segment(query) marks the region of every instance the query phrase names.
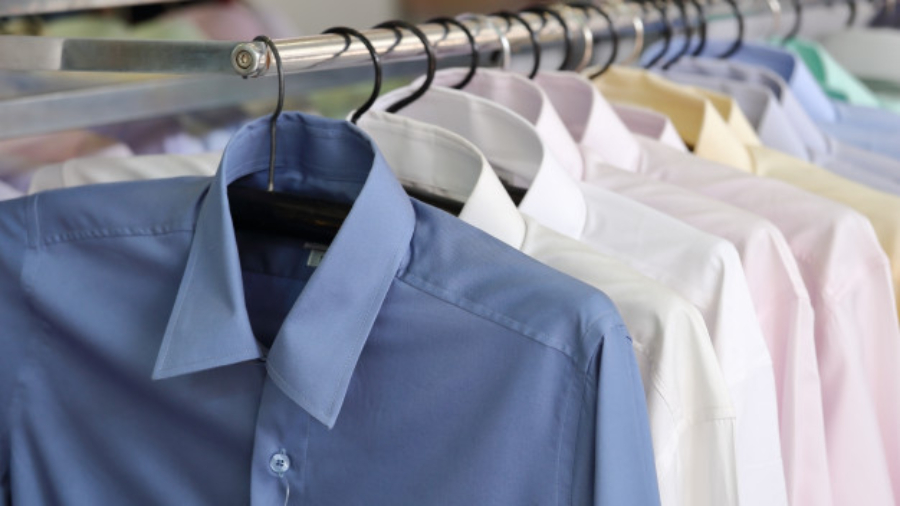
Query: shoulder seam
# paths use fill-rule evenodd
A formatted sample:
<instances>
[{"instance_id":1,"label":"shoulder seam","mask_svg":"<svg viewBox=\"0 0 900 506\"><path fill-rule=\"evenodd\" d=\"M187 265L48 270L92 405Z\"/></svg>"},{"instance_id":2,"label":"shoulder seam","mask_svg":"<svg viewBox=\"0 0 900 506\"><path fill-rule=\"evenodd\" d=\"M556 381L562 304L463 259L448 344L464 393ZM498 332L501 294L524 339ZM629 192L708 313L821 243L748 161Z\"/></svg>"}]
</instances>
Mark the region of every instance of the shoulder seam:
<instances>
[{"instance_id":1,"label":"shoulder seam","mask_svg":"<svg viewBox=\"0 0 900 506\"><path fill-rule=\"evenodd\" d=\"M585 372L590 364L590 359L582 368L576 361L571 350L566 350L557 345L552 344L552 340L541 338L549 337L521 322L499 313L493 309L466 298L460 297L467 304L461 304L455 300L450 300L440 287L407 271L405 274L400 275L397 279L411 287L452 305L467 312L518 333L543 346L550 348L563 355L580 371ZM581 339L593 330L597 323L617 313L613 310L605 310L593 320L579 337Z\"/></svg>"}]
</instances>

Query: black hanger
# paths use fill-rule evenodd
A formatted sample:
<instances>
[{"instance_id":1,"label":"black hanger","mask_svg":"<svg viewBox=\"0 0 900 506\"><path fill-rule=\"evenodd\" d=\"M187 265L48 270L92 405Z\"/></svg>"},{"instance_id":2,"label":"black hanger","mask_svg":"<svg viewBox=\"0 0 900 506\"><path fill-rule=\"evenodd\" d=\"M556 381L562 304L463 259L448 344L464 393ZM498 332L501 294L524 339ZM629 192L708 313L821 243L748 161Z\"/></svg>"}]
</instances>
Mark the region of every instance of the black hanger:
<instances>
[{"instance_id":1,"label":"black hanger","mask_svg":"<svg viewBox=\"0 0 900 506\"><path fill-rule=\"evenodd\" d=\"M294 195L275 191L274 186L277 145L277 122L283 108L285 92L284 78L281 57L275 44L267 36L259 36L253 41L263 41L271 52L277 68L279 94L277 104L270 121L270 154L268 172L268 185L266 190L232 185L227 188L230 213L236 230L260 232L301 238L309 241L328 244L333 240L350 210L350 205Z\"/></svg>"},{"instance_id":2,"label":"black hanger","mask_svg":"<svg viewBox=\"0 0 900 506\"><path fill-rule=\"evenodd\" d=\"M399 20L394 20L381 23L375 26L376 29L391 29L398 35L398 42L402 41L403 35L401 29L406 29L412 32L422 43L424 47L427 59L427 69L426 78L421 87L409 96L393 104L386 109L388 112L395 113L414 102L427 92L431 86L436 72L436 56L433 48L426 34L416 26L405 21Z\"/></svg>"},{"instance_id":3,"label":"black hanger","mask_svg":"<svg viewBox=\"0 0 900 506\"><path fill-rule=\"evenodd\" d=\"M619 45L619 38L612 19L606 12L597 5L587 2L574 2L569 4L572 7L582 9L589 16L588 12L593 11L605 19L609 27L610 37L613 46L608 61L598 70L589 76L589 79L595 79L605 72L617 60Z\"/></svg>"},{"instance_id":4,"label":"black hanger","mask_svg":"<svg viewBox=\"0 0 900 506\"><path fill-rule=\"evenodd\" d=\"M693 28L687 13L686 6L683 0L673 0L678 10L684 33L684 42L682 46L671 59L662 64L662 69L667 69L688 53L693 35Z\"/></svg>"},{"instance_id":5,"label":"black hanger","mask_svg":"<svg viewBox=\"0 0 900 506\"><path fill-rule=\"evenodd\" d=\"M653 2L653 6L659 11L664 27L664 42L663 47L658 54L642 67L648 69L660 61L666 54L670 46L673 35L673 27L667 16L665 5L660 2Z\"/></svg>"},{"instance_id":6,"label":"black hanger","mask_svg":"<svg viewBox=\"0 0 900 506\"><path fill-rule=\"evenodd\" d=\"M705 48L707 40L707 30L708 22L705 11L702 4L697 0L691 0L691 2L697 10L699 15L699 25L697 31L699 35L699 42L696 48L691 53L692 56L699 56Z\"/></svg>"},{"instance_id":7,"label":"black hanger","mask_svg":"<svg viewBox=\"0 0 900 506\"><path fill-rule=\"evenodd\" d=\"M387 112L395 113L419 98L430 88L436 74L436 57L431 44L426 35L418 27L404 21L388 21L378 25L374 28L386 28L394 30L402 41L402 33L399 28L406 28L415 34L422 42L425 47L427 59L427 72L425 81L421 87L409 96L386 108ZM463 204L457 201L416 188L404 185L404 189L408 195L452 214L457 215L462 211ZM379 58L377 75L381 74L381 64ZM374 47L369 44L370 53L375 53ZM377 92L372 96L377 98Z\"/></svg>"},{"instance_id":8,"label":"black hanger","mask_svg":"<svg viewBox=\"0 0 900 506\"><path fill-rule=\"evenodd\" d=\"M845 25L848 28L852 28L855 23L857 15L858 10L857 5L857 0L847 0L849 12L847 21Z\"/></svg>"},{"instance_id":9,"label":"black hanger","mask_svg":"<svg viewBox=\"0 0 900 506\"><path fill-rule=\"evenodd\" d=\"M469 83L476 73L479 63L480 58L479 49L475 37L465 24L456 19L449 17L437 17L428 21L428 23L440 23L445 29L445 36L449 35L450 25L458 27L465 35L470 45L470 66L468 72L462 81L453 86L454 89L463 89Z\"/></svg>"},{"instance_id":10,"label":"black hanger","mask_svg":"<svg viewBox=\"0 0 900 506\"><path fill-rule=\"evenodd\" d=\"M345 50L349 49L352 43L351 36L357 38L364 44L370 55L374 69L374 80L373 89L367 101L355 111L351 117L351 122L356 125L358 120L364 113L370 109L380 94L383 77L382 67L380 57L370 40L360 32L352 28L340 26L326 29L322 34L339 34L344 36L347 44Z\"/></svg>"},{"instance_id":11,"label":"black hanger","mask_svg":"<svg viewBox=\"0 0 900 506\"><path fill-rule=\"evenodd\" d=\"M507 23L507 32L511 28L513 19L520 22L526 29L529 34L533 49L534 60L532 69L528 75L528 79L533 79L539 70L541 58L541 47L536 34L528 22L520 15L516 13L508 11L501 11L493 14L493 15L503 17Z\"/></svg>"},{"instance_id":12,"label":"black hanger","mask_svg":"<svg viewBox=\"0 0 900 506\"><path fill-rule=\"evenodd\" d=\"M530 12L540 15L542 19L542 30L546 25L546 14L554 17L563 29L564 37L564 55L563 60L558 70L568 70L570 65L573 46L573 34L568 24L560 13L554 9L541 5L525 8L522 12Z\"/></svg>"},{"instance_id":13,"label":"black hanger","mask_svg":"<svg viewBox=\"0 0 900 506\"><path fill-rule=\"evenodd\" d=\"M733 10L738 25L737 36L731 47L722 54L717 57L720 59L725 59L729 58L742 48L745 34L745 24L743 14L736 0L725 0ZM797 28L799 29L799 11L798 14ZM796 1L799 9L799 0L794 0Z\"/></svg>"}]
</instances>

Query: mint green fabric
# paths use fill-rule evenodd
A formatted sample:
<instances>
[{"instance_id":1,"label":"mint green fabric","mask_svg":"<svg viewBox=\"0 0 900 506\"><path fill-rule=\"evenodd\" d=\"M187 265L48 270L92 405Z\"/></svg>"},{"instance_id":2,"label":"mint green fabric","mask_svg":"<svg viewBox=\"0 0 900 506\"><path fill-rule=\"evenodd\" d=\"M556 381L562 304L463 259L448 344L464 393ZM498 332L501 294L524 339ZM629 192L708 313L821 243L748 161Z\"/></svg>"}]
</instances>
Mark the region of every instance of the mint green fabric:
<instances>
[{"instance_id":1,"label":"mint green fabric","mask_svg":"<svg viewBox=\"0 0 900 506\"><path fill-rule=\"evenodd\" d=\"M793 39L784 46L799 56L809 68L819 83L830 97L850 104L874 107L882 107L886 106L864 83L851 74L839 63L817 42L803 39Z\"/></svg>"}]
</instances>

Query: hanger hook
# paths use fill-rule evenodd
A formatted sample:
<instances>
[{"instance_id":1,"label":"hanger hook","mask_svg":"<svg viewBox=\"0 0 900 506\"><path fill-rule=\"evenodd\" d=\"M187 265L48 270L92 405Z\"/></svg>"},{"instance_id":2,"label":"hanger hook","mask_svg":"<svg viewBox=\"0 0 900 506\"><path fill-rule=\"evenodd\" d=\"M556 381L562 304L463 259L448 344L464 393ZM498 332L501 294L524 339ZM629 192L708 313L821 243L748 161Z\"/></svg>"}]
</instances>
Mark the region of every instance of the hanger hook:
<instances>
[{"instance_id":1,"label":"hanger hook","mask_svg":"<svg viewBox=\"0 0 900 506\"><path fill-rule=\"evenodd\" d=\"M644 68L649 69L658 63L666 54L670 47L673 34L673 27L667 16L665 5L661 2L654 2L653 4L657 9L661 15L661 19L664 25L664 44L659 53L643 66Z\"/></svg>"},{"instance_id":2,"label":"hanger hook","mask_svg":"<svg viewBox=\"0 0 900 506\"><path fill-rule=\"evenodd\" d=\"M480 58L478 45L474 36L470 30L463 23L456 19L449 17L437 17L428 21L428 23L437 23L442 25L445 30L445 36L449 35L450 31L450 25L458 27L465 35L470 45L470 63L469 70L465 77L457 84L452 87L455 89L462 89L469 83L476 73L479 63Z\"/></svg>"},{"instance_id":3,"label":"hanger hook","mask_svg":"<svg viewBox=\"0 0 900 506\"><path fill-rule=\"evenodd\" d=\"M482 14L465 13L456 17L461 21L474 20L478 23L478 30L475 35L480 35L483 25L487 25L490 29L494 30L501 47L501 61L500 68L506 71L509 67L511 59L511 46L508 38L505 32L497 25L492 18L486 15Z\"/></svg>"},{"instance_id":4,"label":"hanger hook","mask_svg":"<svg viewBox=\"0 0 900 506\"><path fill-rule=\"evenodd\" d=\"M848 8L849 9L848 18L845 26L848 28L852 28L854 26L857 16L858 8L856 0L847 0Z\"/></svg>"},{"instance_id":5,"label":"hanger hook","mask_svg":"<svg viewBox=\"0 0 900 506\"><path fill-rule=\"evenodd\" d=\"M665 70L669 68L680 59L688 53L693 35L694 30L687 13L686 5L683 0L673 0L679 12L679 16L683 25L685 42L676 54L662 65L662 69Z\"/></svg>"},{"instance_id":6,"label":"hanger hook","mask_svg":"<svg viewBox=\"0 0 900 506\"><path fill-rule=\"evenodd\" d=\"M534 61L532 69L528 75L528 79L533 79L536 75L540 66L541 56L541 47L536 34L528 22L520 15L516 13L508 11L502 11L494 14L493 15L499 16L505 19L507 23L507 32L512 26L512 21L513 19L520 22L526 29L529 34L533 49Z\"/></svg>"},{"instance_id":7,"label":"hanger hook","mask_svg":"<svg viewBox=\"0 0 900 506\"><path fill-rule=\"evenodd\" d=\"M783 38L782 43L785 43L795 38L799 33L801 28L802 22L802 5L800 0L793 0L793 4L795 16L794 19L793 24L788 34Z\"/></svg>"},{"instance_id":8,"label":"hanger hook","mask_svg":"<svg viewBox=\"0 0 900 506\"><path fill-rule=\"evenodd\" d=\"M399 43L404 38L401 29L406 29L412 32L423 44L427 58L427 71L426 78L421 86L411 95L387 107L386 112L395 113L417 100L428 91L434 79L436 71L436 56L433 48L426 34L416 26L405 21L399 20L394 20L381 23L375 26L376 29L391 29L397 34Z\"/></svg>"},{"instance_id":9,"label":"hanger hook","mask_svg":"<svg viewBox=\"0 0 900 506\"><path fill-rule=\"evenodd\" d=\"M691 56L699 56L705 48L707 40L708 21L705 10L702 3L698 0L691 0L692 4L698 12L699 16L699 23L697 31L699 35L699 42L696 48L691 52Z\"/></svg>"},{"instance_id":10,"label":"hanger hook","mask_svg":"<svg viewBox=\"0 0 900 506\"><path fill-rule=\"evenodd\" d=\"M322 34L338 34L343 36L347 42L344 51L348 50L352 44L351 36L357 38L364 44L370 55L374 68L374 83L372 92L366 102L354 112L351 118L351 123L356 124L361 116L370 109L380 94L383 74L381 60L376 50L370 40L360 32L352 28L340 26L326 29Z\"/></svg>"},{"instance_id":11,"label":"hanger hook","mask_svg":"<svg viewBox=\"0 0 900 506\"><path fill-rule=\"evenodd\" d=\"M541 16L542 22L541 31L546 25L546 14L554 17L563 29L564 37L564 55L563 60L558 70L568 70L572 53L573 45L573 33L568 24L565 20L563 15L554 9L543 5L536 5L524 9L523 12L529 12L537 14Z\"/></svg>"},{"instance_id":12,"label":"hanger hook","mask_svg":"<svg viewBox=\"0 0 900 506\"><path fill-rule=\"evenodd\" d=\"M586 67L591 63L594 57L594 48L595 40L589 23L590 21L590 15L588 11L585 10L581 13L584 17L584 22L580 24L583 47L582 55L579 61L572 70L578 73L583 72ZM571 5L567 5L567 8L571 9Z\"/></svg>"},{"instance_id":13,"label":"hanger hook","mask_svg":"<svg viewBox=\"0 0 900 506\"><path fill-rule=\"evenodd\" d=\"M588 78L593 79L598 77L606 71L617 59L619 47L619 37L611 16L604 10L600 7L590 2L574 2L568 5L573 7L582 9L589 20L590 16L588 12L593 11L605 19L608 25L612 47L609 59L597 70L590 74Z\"/></svg>"},{"instance_id":14,"label":"hanger hook","mask_svg":"<svg viewBox=\"0 0 900 506\"><path fill-rule=\"evenodd\" d=\"M267 192L274 192L274 184L275 164L277 144L277 122L282 112L284 103L285 93L285 84L282 61L277 46L268 36L260 35L253 39L254 42L259 41L263 41L271 52L276 64L278 83L278 98L275 110L272 114L270 121L270 153Z\"/></svg>"},{"instance_id":15,"label":"hanger hook","mask_svg":"<svg viewBox=\"0 0 900 506\"><path fill-rule=\"evenodd\" d=\"M745 34L745 23L742 11L736 0L725 0L732 9L738 24L737 35L736 39L730 48L717 57L720 59L725 59L729 58L740 50L743 45L743 42Z\"/></svg>"}]
</instances>

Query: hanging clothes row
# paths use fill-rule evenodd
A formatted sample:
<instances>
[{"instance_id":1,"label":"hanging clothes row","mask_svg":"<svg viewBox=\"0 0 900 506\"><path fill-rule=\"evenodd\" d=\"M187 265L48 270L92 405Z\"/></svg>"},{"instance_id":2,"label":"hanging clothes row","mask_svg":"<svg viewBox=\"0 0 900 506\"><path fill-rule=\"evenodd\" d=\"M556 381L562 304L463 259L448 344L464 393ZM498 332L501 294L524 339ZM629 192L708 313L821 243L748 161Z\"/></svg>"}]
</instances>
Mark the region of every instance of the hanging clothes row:
<instances>
[{"instance_id":1,"label":"hanging clothes row","mask_svg":"<svg viewBox=\"0 0 900 506\"><path fill-rule=\"evenodd\" d=\"M14 141L0 160L16 158L19 168L0 190L0 299L0 504L559 504L701 506L900 505L900 219L900 116L888 92L900 79L858 55L881 54L896 28L825 29L797 10L789 39L748 40L740 4L730 3L740 27L731 39L712 38L700 5L698 18L663 19L664 38L649 37L650 25L633 19L638 61L626 66L626 41L589 28L622 6L581 4L530 9L528 18L516 13L441 19L431 23L466 35L468 67L437 70L437 51L419 26L397 21L378 25L404 44L420 44L428 70L411 83L383 93L382 51L365 33L342 26L326 31L365 46L373 84L368 100L342 120L282 109L286 97L280 44L261 36L260 71L278 75L279 99L275 113L248 121L235 109L203 114L204 126L162 143L142 129L107 127ZM541 34L553 24L564 32L556 70L548 67ZM524 70L507 68L516 48L507 37L517 26L529 32ZM20 163L49 146L68 151L53 164ZM487 62L478 40L495 35L501 52Z\"/></svg>"}]
</instances>

